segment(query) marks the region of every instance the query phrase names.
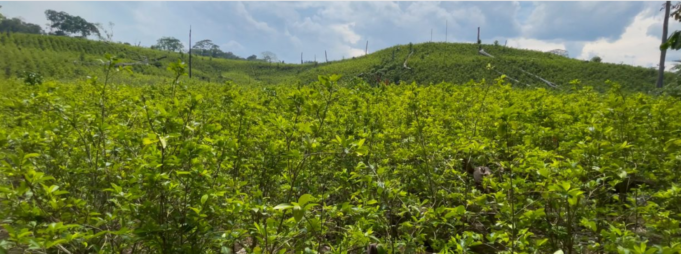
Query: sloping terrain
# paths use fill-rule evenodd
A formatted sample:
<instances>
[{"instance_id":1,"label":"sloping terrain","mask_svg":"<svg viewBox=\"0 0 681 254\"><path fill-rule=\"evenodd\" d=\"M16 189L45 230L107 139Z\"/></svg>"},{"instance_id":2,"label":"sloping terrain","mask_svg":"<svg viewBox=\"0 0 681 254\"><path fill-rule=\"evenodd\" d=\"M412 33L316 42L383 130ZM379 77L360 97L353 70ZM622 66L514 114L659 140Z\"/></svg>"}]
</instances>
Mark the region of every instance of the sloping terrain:
<instances>
[{"instance_id":1,"label":"sloping terrain","mask_svg":"<svg viewBox=\"0 0 681 254\"><path fill-rule=\"evenodd\" d=\"M365 56L326 63L310 64L288 64L253 61L219 59L199 56L193 56L193 76L198 79L213 82L223 82L229 80L242 84L257 83L275 84L299 81L304 83L316 80L318 75L335 73L343 75L343 81L358 77L370 82L415 82L423 84L443 82L462 83L472 80L493 79L505 73L511 82L520 86L547 86L540 78L559 86L576 79L580 80L582 84L602 88L607 80L619 83L628 90L645 91L651 89L656 79L655 69L616 64L590 62L568 58L544 52L514 49L501 46L484 45L483 50L495 58L478 54L478 45L459 43L423 43L412 45L400 45L380 50ZM47 78L65 80L101 74L101 60L105 53L114 54L132 67L134 73L130 82L151 82L156 77L171 77L165 66L178 59L188 61L188 54L172 53L121 44L93 41L75 38L24 34L1 34L0 39L0 77L17 77L26 71L40 73Z\"/></svg>"}]
</instances>

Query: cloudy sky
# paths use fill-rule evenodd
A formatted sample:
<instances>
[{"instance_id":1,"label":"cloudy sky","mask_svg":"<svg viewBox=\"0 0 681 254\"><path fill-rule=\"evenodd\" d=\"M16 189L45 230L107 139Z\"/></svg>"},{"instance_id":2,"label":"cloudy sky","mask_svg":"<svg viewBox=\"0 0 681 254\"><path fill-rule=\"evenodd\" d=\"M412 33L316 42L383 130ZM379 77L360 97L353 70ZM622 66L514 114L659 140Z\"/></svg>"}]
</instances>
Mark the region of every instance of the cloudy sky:
<instances>
[{"instance_id":1,"label":"cloudy sky","mask_svg":"<svg viewBox=\"0 0 681 254\"><path fill-rule=\"evenodd\" d=\"M107 23L113 21L114 40L150 46L160 37L171 36L178 38L188 45L188 28L192 25L194 41L210 39L224 51L230 51L242 57L267 51L274 52L281 61L300 62L300 53L304 52L305 60L323 59L325 49L330 60L345 58L363 54L367 39L370 52L399 44L417 43L430 41L432 28L434 41L475 42L478 25L483 43L492 43L495 39L512 47L539 50L566 49L573 58L588 59L596 55L602 57L604 62L622 63L649 67L656 66L659 59L659 48L664 12L660 10L663 2L394 2L375 2L0 2L0 12L9 17L20 17L29 22L43 25L48 24L43 11L51 9L80 16L91 22ZM681 59L681 53L675 51L667 53L668 69L674 60ZM670 31L681 30L681 23L670 20Z\"/></svg>"}]
</instances>

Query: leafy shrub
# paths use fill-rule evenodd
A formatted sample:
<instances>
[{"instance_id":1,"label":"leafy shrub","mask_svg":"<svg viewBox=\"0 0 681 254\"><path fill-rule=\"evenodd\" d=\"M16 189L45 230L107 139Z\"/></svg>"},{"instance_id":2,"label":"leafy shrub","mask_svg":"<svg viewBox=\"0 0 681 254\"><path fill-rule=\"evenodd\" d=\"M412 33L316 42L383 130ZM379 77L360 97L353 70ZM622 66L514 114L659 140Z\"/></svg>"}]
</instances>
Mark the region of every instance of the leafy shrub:
<instances>
[{"instance_id":1,"label":"leafy shrub","mask_svg":"<svg viewBox=\"0 0 681 254\"><path fill-rule=\"evenodd\" d=\"M505 79L460 84L440 83L432 85L400 84L374 86L352 76L346 85L340 75L318 76L316 82L264 85L218 84L184 80L185 66L181 61L171 64L168 82L112 83L110 74L119 60L108 55L104 78L93 77L84 82L51 83L31 89L22 89L9 82L0 82L0 199L0 223L7 238L0 241L0 249L33 249L48 253L66 252L77 253L236 253L348 253L372 246L387 253L447 252L488 253L581 253L679 253L681 197L678 185L681 147L677 132L681 127L681 104L678 98L626 92L618 83L608 82L602 94L574 79L571 92L511 88ZM492 173L478 180L466 169L472 165L488 167Z\"/></svg>"},{"instance_id":2,"label":"leafy shrub","mask_svg":"<svg viewBox=\"0 0 681 254\"><path fill-rule=\"evenodd\" d=\"M32 72L25 72L23 76L23 80L24 84L33 86L37 85L41 85L43 82L43 78L40 74Z\"/></svg>"}]
</instances>

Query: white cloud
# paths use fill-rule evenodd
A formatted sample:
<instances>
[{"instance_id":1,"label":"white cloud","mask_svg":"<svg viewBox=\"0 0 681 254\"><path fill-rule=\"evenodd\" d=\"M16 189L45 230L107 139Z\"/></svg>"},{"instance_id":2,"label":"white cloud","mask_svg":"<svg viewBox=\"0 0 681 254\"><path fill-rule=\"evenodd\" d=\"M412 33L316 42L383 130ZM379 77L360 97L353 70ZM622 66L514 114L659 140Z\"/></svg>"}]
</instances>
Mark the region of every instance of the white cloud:
<instances>
[{"instance_id":1,"label":"white cloud","mask_svg":"<svg viewBox=\"0 0 681 254\"><path fill-rule=\"evenodd\" d=\"M524 37L546 40L558 39L571 40L587 40L587 41L605 38L612 40L617 38L632 21L634 16L640 13L645 5L640 2L535 2L534 9L527 19L522 29Z\"/></svg>"},{"instance_id":2,"label":"white cloud","mask_svg":"<svg viewBox=\"0 0 681 254\"><path fill-rule=\"evenodd\" d=\"M337 33L342 37L343 41L353 44L357 43L361 38L361 37L354 32L351 27L355 25L354 21L351 23L339 25L332 25L331 28L333 30Z\"/></svg>"},{"instance_id":3,"label":"white cloud","mask_svg":"<svg viewBox=\"0 0 681 254\"><path fill-rule=\"evenodd\" d=\"M555 49L561 49L565 50L566 48L564 43L557 43L528 38L512 38L508 40L508 46L514 48L534 50L541 51L547 51Z\"/></svg>"},{"instance_id":4,"label":"white cloud","mask_svg":"<svg viewBox=\"0 0 681 254\"><path fill-rule=\"evenodd\" d=\"M9 17L22 16L29 22L43 25L47 22L44 16L44 9L62 10L94 22L107 23L112 20L115 24L114 41L140 42L147 47L163 36L173 36L187 43L187 29L191 23L195 39L210 39L224 49L243 56L267 50L277 53L282 60L297 62L302 51L305 56L322 55L326 49L330 60L364 55L364 40L369 40L370 52L396 45L429 41L433 30L433 41L445 41L445 21L448 25L448 42L475 42L477 26L482 27L481 34L484 44L496 39L501 43L508 39L508 46L542 51L565 49L582 60L598 54L604 61L654 67L658 61L662 14L659 9L662 2L638 3L633 2L601 3L572 3L466 2L232 2L228 3L198 2L48 2L37 4L33 2L3 2L2 13ZM681 51L669 51L667 57L670 62L681 58ZM681 23L672 21L669 32L681 28Z\"/></svg>"},{"instance_id":5,"label":"white cloud","mask_svg":"<svg viewBox=\"0 0 681 254\"><path fill-rule=\"evenodd\" d=\"M274 36L276 34L276 30L270 27L267 22L261 21L256 20L246 8L244 4L240 1L236 6L235 10L236 10L237 14L243 17L251 27Z\"/></svg>"},{"instance_id":6,"label":"white cloud","mask_svg":"<svg viewBox=\"0 0 681 254\"><path fill-rule=\"evenodd\" d=\"M346 57L344 58L363 56L365 53L366 52L362 49L354 48L346 45L342 45L337 47L337 51L342 52L342 56Z\"/></svg>"},{"instance_id":7,"label":"white cloud","mask_svg":"<svg viewBox=\"0 0 681 254\"><path fill-rule=\"evenodd\" d=\"M654 24L658 24L661 30L662 15L650 15L645 10L635 17L634 22L626 28L624 32L619 39L610 42L604 39L600 39L595 41L585 43L584 47L581 54L578 58L583 59L589 59L594 56L600 56L604 62L628 64L645 67L658 66L660 54L659 46L661 42L661 38L657 38L647 34L649 26ZM665 66L667 70L673 65L670 59L670 54L673 57L674 52L668 51Z\"/></svg>"},{"instance_id":8,"label":"white cloud","mask_svg":"<svg viewBox=\"0 0 681 254\"><path fill-rule=\"evenodd\" d=\"M234 40L231 40L226 43L220 45L221 49L224 51L232 51L230 52L240 51L244 50L244 48L241 44Z\"/></svg>"}]
</instances>

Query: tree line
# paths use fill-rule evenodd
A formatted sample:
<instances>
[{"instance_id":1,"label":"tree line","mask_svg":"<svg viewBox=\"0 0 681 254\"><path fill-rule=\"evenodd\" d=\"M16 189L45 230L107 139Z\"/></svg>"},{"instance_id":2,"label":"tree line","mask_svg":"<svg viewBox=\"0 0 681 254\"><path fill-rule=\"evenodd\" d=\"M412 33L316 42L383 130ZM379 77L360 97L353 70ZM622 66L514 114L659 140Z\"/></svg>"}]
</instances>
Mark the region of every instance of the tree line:
<instances>
[{"instance_id":1,"label":"tree line","mask_svg":"<svg viewBox=\"0 0 681 254\"><path fill-rule=\"evenodd\" d=\"M107 30L102 24L89 22L80 16L74 16L62 11L45 10L46 19L50 22L47 26L48 31L46 31L39 25L26 22L21 17L8 18L0 13L0 32L5 33L22 33L85 38L91 36L95 36L99 39L105 41L112 41L113 33L113 23L109 23L110 29ZM221 50L219 46L215 44L209 39L205 39L195 43L192 47L192 53L197 55L215 58L256 61L274 62L278 61L276 54L268 51L262 52L262 58L252 55L245 58L228 51ZM172 37L163 37L157 40L156 44L151 46L151 49L174 52L184 52L184 46L179 39ZM129 46L130 43L123 43Z\"/></svg>"},{"instance_id":2,"label":"tree line","mask_svg":"<svg viewBox=\"0 0 681 254\"><path fill-rule=\"evenodd\" d=\"M68 36L86 38L91 35L95 35L100 38L103 38L99 30L104 28L98 23L91 23L79 16L74 16L62 11L60 12L53 10L46 10L45 13L47 19L50 23L46 26L50 31L46 31L39 25L26 22L21 17L8 18L1 14L0 15L0 32L11 33L20 33L39 34L61 36Z\"/></svg>"},{"instance_id":3,"label":"tree line","mask_svg":"<svg viewBox=\"0 0 681 254\"><path fill-rule=\"evenodd\" d=\"M192 51L192 54L214 58L219 58L240 60L272 62L279 62L276 54L269 51L265 51L261 53L261 58L254 54L245 58L238 56L231 52L225 52L220 49L220 46L214 43L209 39L205 39L197 42L191 47ZM156 44L151 46L151 49L173 52L184 53L185 46L179 39L172 37L163 37L158 39Z\"/></svg>"}]
</instances>

